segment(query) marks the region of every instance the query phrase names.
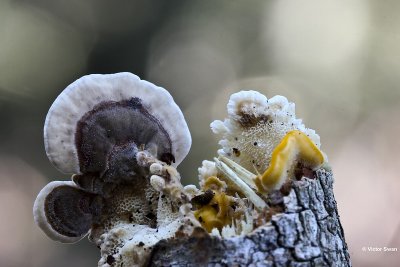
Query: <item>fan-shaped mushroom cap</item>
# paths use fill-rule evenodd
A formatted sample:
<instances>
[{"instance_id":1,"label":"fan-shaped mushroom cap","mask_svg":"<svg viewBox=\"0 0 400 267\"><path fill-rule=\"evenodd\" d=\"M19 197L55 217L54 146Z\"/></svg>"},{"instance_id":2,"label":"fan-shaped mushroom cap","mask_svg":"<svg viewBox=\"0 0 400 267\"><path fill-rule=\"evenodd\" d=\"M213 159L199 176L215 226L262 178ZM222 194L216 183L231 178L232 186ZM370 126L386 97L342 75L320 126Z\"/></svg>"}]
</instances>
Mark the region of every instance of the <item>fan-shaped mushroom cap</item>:
<instances>
[{"instance_id":1,"label":"fan-shaped mushroom cap","mask_svg":"<svg viewBox=\"0 0 400 267\"><path fill-rule=\"evenodd\" d=\"M177 166L187 154L191 145L191 137L185 120L181 111L167 91L130 73L118 73L105 75L95 74L84 76L67 87L57 98L52 105L47 115L44 130L44 141L47 155L56 168L65 173L99 173L103 175L107 170L111 176L121 174L116 172L127 171L123 175L133 176L137 170L129 167L137 151L141 149L145 149L161 160L176 162L172 165ZM118 161L120 166L110 166L110 161Z\"/></svg>"},{"instance_id":2,"label":"fan-shaped mushroom cap","mask_svg":"<svg viewBox=\"0 0 400 267\"><path fill-rule=\"evenodd\" d=\"M98 196L84 191L80 189L71 181L53 181L46 185L39 193L35 201L33 209L34 219L37 224L51 239L62 242L67 243L77 242L85 236L91 228L93 216L100 213L101 206L101 202Z\"/></svg>"}]
</instances>

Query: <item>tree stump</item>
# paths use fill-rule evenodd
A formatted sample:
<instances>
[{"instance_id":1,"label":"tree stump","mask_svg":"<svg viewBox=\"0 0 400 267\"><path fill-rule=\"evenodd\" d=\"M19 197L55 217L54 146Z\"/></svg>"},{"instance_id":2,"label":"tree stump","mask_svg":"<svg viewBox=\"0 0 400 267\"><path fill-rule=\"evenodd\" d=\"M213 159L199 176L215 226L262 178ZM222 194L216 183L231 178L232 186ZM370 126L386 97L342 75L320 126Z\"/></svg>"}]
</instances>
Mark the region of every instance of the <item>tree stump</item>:
<instances>
[{"instance_id":1,"label":"tree stump","mask_svg":"<svg viewBox=\"0 0 400 267\"><path fill-rule=\"evenodd\" d=\"M333 176L330 170L320 169L314 173L314 179L303 177L299 180L291 181L291 189L286 196L277 197L277 201L283 206L284 211L272 216L270 222L254 230L251 234L229 238L221 238L210 235L200 228L196 229L191 236L179 237L167 240L162 240L155 245L147 266L296 266L300 267L313 266L351 266L350 258L342 227L340 221L336 203L333 192Z\"/></svg>"}]
</instances>

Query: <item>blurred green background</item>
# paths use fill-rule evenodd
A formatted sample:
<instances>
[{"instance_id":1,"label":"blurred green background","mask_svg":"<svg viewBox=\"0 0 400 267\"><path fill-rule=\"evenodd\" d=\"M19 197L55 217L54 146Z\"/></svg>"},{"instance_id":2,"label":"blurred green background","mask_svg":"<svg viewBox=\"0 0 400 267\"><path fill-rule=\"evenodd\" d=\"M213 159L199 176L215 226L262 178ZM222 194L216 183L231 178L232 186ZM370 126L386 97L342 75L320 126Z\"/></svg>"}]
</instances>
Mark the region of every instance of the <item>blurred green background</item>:
<instances>
[{"instance_id":1,"label":"blurred green background","mask_svg":"<svg viewBox=\"0 0 400 267\"><path fill-rule=\"evenodd\" d=\"M48 108L59 93L74 80L88 73L110 73L128 71L168 89L182 109L191 130L193 143L189 156L179 167L185 184L197 182L197 170L203 159L212 159L218 149L217 140L209 130L211 120L224 118L229 95L241 89L255 89L270 97L280 93L296 103L298 117L303 118L307 126L316 130L321 136L322 148L327 154L335 174L335 192L342 221L354 266L397 266L400 259L400 180L398 168L400 164L400 86L400 1L337 1L333 0L279 1L176 1L37 0L25 1L0 0L0 266L97 266L99 251L85 239L73 246L52 242L34 225L31 211L34 199L41 188L50 180L70 179L51 166L44 152L42 129ZM362 247L398 247L398 252L363 252Z\"/></svg>"}]
</instances>

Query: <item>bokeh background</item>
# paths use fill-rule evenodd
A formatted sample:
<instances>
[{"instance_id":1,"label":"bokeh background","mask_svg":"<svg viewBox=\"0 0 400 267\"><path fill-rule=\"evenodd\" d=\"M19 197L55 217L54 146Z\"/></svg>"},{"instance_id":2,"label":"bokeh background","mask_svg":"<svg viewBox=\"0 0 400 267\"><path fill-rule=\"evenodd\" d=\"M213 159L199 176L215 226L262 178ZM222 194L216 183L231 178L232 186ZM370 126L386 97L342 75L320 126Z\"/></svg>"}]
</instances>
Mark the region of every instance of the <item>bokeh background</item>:
<instances>
[{"instance_id":1,"label":"bokeh background","mask_svg":"<svg viewBox=\"0 0 400 267\"><path fill-rule=\"evenodd\" d=\"M397 266L400 261L400 182L399 172L400 160L400 51L400 1L339 1L335 0L275 1L169 1L45 0L16 1L0 0L0 266L97 266L99 251L85 239L75 245L65 245L50 241L33 223L32 204L39 190L48 182L55 179L70 179L52 167L45 154L42 133L43 124L48 109L55 98L69 83L86 74L128 71L168 89L182 109L192 133L193 143L191 152L180 168L185 183L196 183L197 170L203 159L212 159L219 146L209 127L211 120L225 118L228 95L241 89L256 89L270 97L280 93L296 103L298 117L303 118L307 126L316 130L321 136L323 150L327 153L335 174L335 194L354 266ZM398 252L363 252L361 247L398 247Z\"/></svg>"}]
</instances>

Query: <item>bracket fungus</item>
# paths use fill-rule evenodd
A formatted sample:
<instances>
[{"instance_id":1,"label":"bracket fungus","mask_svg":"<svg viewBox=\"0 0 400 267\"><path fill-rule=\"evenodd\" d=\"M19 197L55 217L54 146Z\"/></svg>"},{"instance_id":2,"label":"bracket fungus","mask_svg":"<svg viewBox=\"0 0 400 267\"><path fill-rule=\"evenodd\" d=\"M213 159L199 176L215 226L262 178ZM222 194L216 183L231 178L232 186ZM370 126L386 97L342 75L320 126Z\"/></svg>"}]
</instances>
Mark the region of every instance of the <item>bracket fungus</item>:
<instances>
[{"instance_id":1,"label":"bracket fungus","mask_svg":"<svg viewBox=\"0 0 400 267\"><path fill-rule=\"evenodd\" d=\"M190 236L202 228L216 238L227 238L250 234L257 228L269 223L273 215L283 211L281 205L283 197L290 194L284 190L286 184L307 172L312 173L321 167L327 160L320 148L319 136L312 130L305 127L301 120L295 117L294 105L281 95L269 99L255 91L242 91L232 95L227 105L228 118L223 121L218 120L211 123L212 131L221 136L219 156L212 161L205 160L199 170L199 189L193 185L183 186L177 167L190 150L191 136L182 113L166 90L127 72L107 75L90 75L82 77L67 87L57 98L51 107L45 120L44 135L46 153L53 165L62 172L72 174L72 181L55 181L45 186L36 199L33 210L36 223L51 239L68 243L76 242L89 233L89 239L99 247L101 252L100 266L142 266L148 263L152 250L160 241Z\"/></svg>"},{"instance_id":2,"label":"bracket fungus","mask_svg":"<svg viewBox=\"0 0 400 267\"><path fill-rule=\"evenodd\" d=\"M52 239L67 243L76 242L86 235L91 226L94 216L98 216L101 209L101 199L94 194L89 193L79 188L76 184L71 181L53 181L48 184L42 189L37 198L34 205L34 219L44 232Z\"/></svg>"},{"instance_id":3,"label":"bracket fungus","mask_svg":"<svg viewBox=\"0 0 400 267\"><path fill-rule=\"evenodd\" d=\"M153 174L159 174L160 179L168 175L168 180L179 184L180 174L171 172L185 158L191 146L191 136L182 113L170 94L164 89L139 78L131 73L118 73L107 75L92 74L82 77L67 87L57 98L52 105L47 115L44 128L44 139L47 156L56 168L65 173L73 174L72 181L51 182L41 190L34 204L33 210L35 222L50 238L62 242L71 243L79 240L89 233L89 238L105 251L112 245L109 239L119 233L124 233L122 229L135 228L143 234L147 233L153 237L145 242L138 239L132 241L129 245L138 245L143 252L160 239L172 236L187 221L184 214L179 213L179 204L161 197L162 193L153 188L149 178ZM159 169L149 167L153 163L159 164ZM139 255L137 262L144 258ZM108 239L107 246L103 244Z\"/></svg>"},{"instance_id":4,"label":"bracket fungus","mask_svg":"<svg viewBox=\"0 0 400 267\"><path fill-rule=\"evenodd\" d=\"M111 179L122 171L122 176L129 176L135 172L131 165L131 161L137 151L143 148L151 152L161 159L172 162L175 167L182 161L189 151L191 143L191 137L185 120L182 113L170 94L164 89L146 81L130 73L119 73L107 75L93 74L82 77L67 87L57 98L49 110L45 121L44 132L44 140L47 156L56 168L62 172L72 174L95 173L107 179ZM119 161L119 169L115 169L116 165L112 161Z\"/></svg>"}]
</instances>

